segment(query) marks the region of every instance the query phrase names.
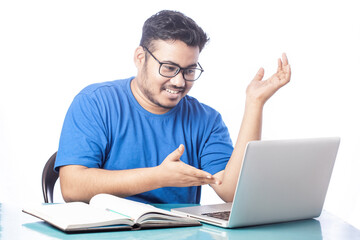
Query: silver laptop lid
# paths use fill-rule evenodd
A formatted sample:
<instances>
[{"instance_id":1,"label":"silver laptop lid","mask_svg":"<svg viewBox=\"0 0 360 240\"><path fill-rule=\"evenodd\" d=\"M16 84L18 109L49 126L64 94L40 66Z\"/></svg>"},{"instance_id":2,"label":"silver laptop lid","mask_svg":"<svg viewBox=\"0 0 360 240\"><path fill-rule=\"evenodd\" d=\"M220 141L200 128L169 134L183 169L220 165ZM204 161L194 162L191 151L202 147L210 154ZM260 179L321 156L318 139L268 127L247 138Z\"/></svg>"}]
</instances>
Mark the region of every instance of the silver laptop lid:
<instances>
[{"instance_id":1,"label":"silver laptop lid","mask_svg":"<svg viewBox=\"0 0 360 240\"><path fill-rule=\"evenodd\" d=\"M340 138L334 138L301 139L293 140L257 141L249 142L244 157L244 161L240 174L229 221L229 227L236 227L304 219L318 217L321 213L338 149Z\"/></svg>"}]
</instances>

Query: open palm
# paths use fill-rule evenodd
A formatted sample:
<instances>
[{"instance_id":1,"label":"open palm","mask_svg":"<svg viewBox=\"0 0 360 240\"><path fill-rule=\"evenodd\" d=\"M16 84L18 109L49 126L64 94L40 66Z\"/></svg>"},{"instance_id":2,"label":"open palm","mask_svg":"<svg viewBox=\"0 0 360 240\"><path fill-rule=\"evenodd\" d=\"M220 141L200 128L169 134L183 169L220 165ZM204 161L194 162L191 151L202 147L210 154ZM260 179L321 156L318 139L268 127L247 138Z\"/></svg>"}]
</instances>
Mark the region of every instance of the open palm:
<instances>
[{"instance_id":1,"label":"open palm","mask_svg":"<svg viewBox=\"0 0 360 240\"><path fill-rule=\"evenodd\" d=\"M266 80L262 80L264 76L264 69L261 67L247 88L246 93L247 93L247 97L263 104L279 89L290 81L291 75L291 69L287 57L284 52L282 55L282 61L279 57L278 62L278 68L276 73Z\"/></svg>"}]
</instances>

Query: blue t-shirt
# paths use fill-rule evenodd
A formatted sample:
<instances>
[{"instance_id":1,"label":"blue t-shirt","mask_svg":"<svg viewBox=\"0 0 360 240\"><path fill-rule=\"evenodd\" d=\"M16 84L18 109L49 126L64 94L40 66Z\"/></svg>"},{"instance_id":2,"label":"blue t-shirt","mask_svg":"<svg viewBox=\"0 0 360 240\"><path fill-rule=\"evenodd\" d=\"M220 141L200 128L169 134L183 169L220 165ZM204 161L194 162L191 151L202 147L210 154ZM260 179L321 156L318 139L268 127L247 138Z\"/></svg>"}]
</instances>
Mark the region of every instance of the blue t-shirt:
<instances>
[{"instance_id":1,"label":"blue t-shirt","mask_svg":"<svg viewBox=\"0 0 360 240\"><path fill-rule=\"evenodd\" d=\"M63 125L55 167L56 172L63 165L81 165L91 168L101 168L111 170L121 170L159 166L165 158L182 144L186 147L181 159L185 163L208 172L214 174L224 169L233 151L233 147L228 131L219 113L205 104L199 103L194 97L186 96L172 109L167 113L159 115L151 113L142 108L133 95L129 84L133 78L122 80L93 84L82 90L74 99L68 111ZM200 203L201 187L166 187L128 197L133 200L148 203Z\"/></svg>"}]
</instances>

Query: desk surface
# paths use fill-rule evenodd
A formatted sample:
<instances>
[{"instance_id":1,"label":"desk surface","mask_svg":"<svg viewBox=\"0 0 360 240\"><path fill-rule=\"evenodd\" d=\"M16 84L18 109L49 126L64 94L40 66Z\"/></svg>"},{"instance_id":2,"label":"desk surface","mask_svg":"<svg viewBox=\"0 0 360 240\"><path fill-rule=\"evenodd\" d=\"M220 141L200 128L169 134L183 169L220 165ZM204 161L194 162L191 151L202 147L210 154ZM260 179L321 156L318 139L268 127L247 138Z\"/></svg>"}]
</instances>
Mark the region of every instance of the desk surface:
<instances>
[{"instance_id":1,"label":"desk surface","mask_svg":"<svg viewBox=\"0 0 360 240\"><path fill-rule=\"evenodd\" d=\"M90 233L68 234L64 233L37 219L21 212L21 208L7 204L0 204L0 238L5 240L10 239L120 239L124 240L129 239L169 239L173 240L184 239L214 239L218 240L233 239L245 239L249 240L254 239L278 239L304 239L308 240L335 239L349 239L353 240L360 239L360 230L357 229L338 218L325 211L321 215L319 218L278 224L273 224L253 227L232 229L225 229L205 224L199 227L174 228L133 231L124 231L108 232ZM185 205L156 205L165 209L169 209L177 207L182 207Z\"/></svg>"}]
</instances>

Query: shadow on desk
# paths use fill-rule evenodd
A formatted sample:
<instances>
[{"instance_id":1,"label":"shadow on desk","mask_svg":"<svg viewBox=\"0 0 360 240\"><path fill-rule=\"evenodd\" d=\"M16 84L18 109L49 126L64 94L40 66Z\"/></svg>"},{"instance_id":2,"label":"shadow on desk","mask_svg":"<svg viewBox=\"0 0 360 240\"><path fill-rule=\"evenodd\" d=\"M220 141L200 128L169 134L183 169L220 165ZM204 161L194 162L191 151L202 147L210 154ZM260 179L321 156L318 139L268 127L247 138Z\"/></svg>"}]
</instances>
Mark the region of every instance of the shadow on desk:
<instances>
[{"instance_id":1,"label":"shadow on desk","mask_svg":"<svg viewBox=\"0 0 360 240\"><path fill-rule=\"evenodd\" d=\"M318 240L322 240L322 234L320 222L314 219L307 220L297 221L284 223L264 225L251 227L231 229L227 229L224 231L220 228L209 225L205 225L199 230L206 233L214 239L224 240L227 239L245 239L249 240L258 239L297 239Z\"/></svg>"},{"instance_id":2,"label":"shadow on desk","mask_svg":"<svg viewBox=\"0 0 360 240\"><path fill-rule=\"evenodd\" d=\"M46 235L47 238L51 237L51 239L116 239L120 239L124 240L131 239L131 240L138 239L158 239L160 240L165 239L170 240L187 239L191 239L198 234L201 227L164 228L158 229L145 230L115 231L101 232L79 233L65 233L59 230L44 222L36 222L34 223L23 224L23 226L27 228L37 232L42 235Z\"/></svg>"},{"instance_id":3,"label":"shadow on desk","mask_svg":"<svg viewBox=\"0 0 360 240\"><path fill-rule=\"evenodd\" d=\"M225 229L218 227L205 224L200 227L172 228L164 229L157 229L133 231L100 232L94 233L68 234L50 226L44 222L39 222L23 224L22 226L37 232L42 235L56 239L126 239L169 239L173 240L184 239L209 239L222 240L245 239L249 240L256 239L295 239L322 240L322 235L320 222L314 219L299 221L285 223L265 225L252 227L232 229Z\"/></svg>"}]
</instances>

